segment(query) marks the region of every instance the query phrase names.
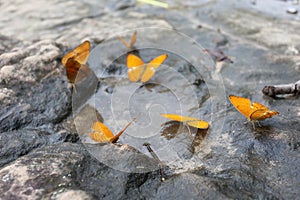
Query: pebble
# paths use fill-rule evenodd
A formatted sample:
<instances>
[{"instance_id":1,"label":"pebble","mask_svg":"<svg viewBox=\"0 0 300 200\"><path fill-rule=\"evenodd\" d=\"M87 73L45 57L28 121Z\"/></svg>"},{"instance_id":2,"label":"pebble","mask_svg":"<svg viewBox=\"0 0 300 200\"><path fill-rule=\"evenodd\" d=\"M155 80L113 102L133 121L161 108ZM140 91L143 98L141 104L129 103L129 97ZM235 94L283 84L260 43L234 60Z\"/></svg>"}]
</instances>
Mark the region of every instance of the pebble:
<instances>
[{"instance_id":1,"label":"pebble","mask_svg":"<svg viewBox=\"0 0 300 200\"><path fill-rule=\"evenodd\" d=\"M288 8L286 12L290 14L297 14L298 12L299 11L295 8Z\"/></svg>"}]
</instances>

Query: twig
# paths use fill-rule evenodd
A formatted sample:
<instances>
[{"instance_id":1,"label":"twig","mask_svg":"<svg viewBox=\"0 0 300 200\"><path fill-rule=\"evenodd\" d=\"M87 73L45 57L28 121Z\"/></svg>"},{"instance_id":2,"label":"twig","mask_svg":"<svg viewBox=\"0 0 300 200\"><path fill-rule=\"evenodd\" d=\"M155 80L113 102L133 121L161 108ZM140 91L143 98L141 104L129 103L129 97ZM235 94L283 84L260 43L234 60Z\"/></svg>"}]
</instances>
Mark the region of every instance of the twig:
<instances>
[{"instance_id":1,"label":"twig","mask_svg":"<svg viewBox=\"0 0 300 200\"><path fill-rule=\"evenodd\" d=\"M265 86L262 91L263 93L264 94L271 97L275 97L279 95L292 95L294 96L299 94L300 92L300 80L295 83L286 84L270 86Z\"/></svg>"}]
</instances>

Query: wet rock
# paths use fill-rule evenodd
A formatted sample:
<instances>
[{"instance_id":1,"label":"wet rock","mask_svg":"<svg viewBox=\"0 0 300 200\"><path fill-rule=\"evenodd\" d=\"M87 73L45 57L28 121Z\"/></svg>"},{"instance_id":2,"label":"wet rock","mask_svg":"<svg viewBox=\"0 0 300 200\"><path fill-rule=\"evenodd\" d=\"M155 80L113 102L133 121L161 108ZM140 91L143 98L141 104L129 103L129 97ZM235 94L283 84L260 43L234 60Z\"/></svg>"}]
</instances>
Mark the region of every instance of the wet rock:
<instances>
[{"instance_id":1,"label":"wet rock","mask_svg":"<svg viewBox=\"0 0 300 200\"><path fill-rule=\"evenodd\" d=\"M209 179L199 176L198 176L194 174L184 173L169 179L166 181L158 188L157 195L160 199L216 199L228 199L226 196L218 192L217 189L213 183L209 181Z\"/></svg>"},{"instance_id":2,"label":"wet rock","mask_svg":"<svg viewBox=\"0 0 300 200\"><path fill-rule=\"evenodd\" d=\"M5 131L17 129L26 126L30 125L34 127L49 123L56 123L62 121L70 112L71 98L71 94L64 79L61 71L57 69L57 65L61 65L56 61L61 54L59 47L55 42L48 40L43 40L30 45L23 44L23 48L19 47L13 50L4 53L0 55L0 84L3 88L0 92L1 109L0 114L0 131ZM13 39L8 39L13 42L9 44L14 45ZM51 89L55 87L56 91Z\"/></svg>"},{"instance_id":3,"label":"wet rock","mask_svg":"<svg viewBox=\"0 0 300 200\"><path fill-rule=\"evenodd\" d=\"M81 190L65 190L61 191L58 191L56 195L54 192L51 196L51 199L60 200L70 199L77 200L90 200L94 199L93 197L86 192ZM48 199L48 196L47 197Z\"/></svg>"},{"instance_id":4,"label":"wet rock","mask_svg":"<svg viewBox=\"0 0 300 200\"><path fill-rule=\"evenodd\" d=\"M0 184L0 189L3 199L22 199L24 198L29 199L37 199L42 197L47 194L64 188L68 188L72 186L73 170L80 165L83 159L83 155L73 150L76 150L75 145L62 145L61 147L57 146L47 148L43 150L37 151L25 156L6 166L0 170L0 175L1 179Z\"/></svg>"},{"instance_id":5,"label":"wet rock","mask_svg":"<svg viewBox=\"0 0 300 200\"><path fill-rule=\"evenodd\" d=\"M0 189L2 198L7 199L13 198L18 199L26 198L29 199L39 199L43 197L54 198L58 199L67 195L78 194L82 195L82 198L92 198L94 196L110 198L108 197L115 198L120 197L123 193L126 176L127 175L121 176L122 173L112 170L107 169L107 167L91 157L87 154L82 145L66 143L65 144L50 146L31 153L21 158L10 164L0 170ZM81 191L80 188L95 194L90 196L86 193Z\"/></svg>"},{"instance_id":6,"label":"wet rock","mask_svg":"<svg viewBox=\"0 0 300 200\"><path fill-rule=\"evenodd\" d=\"M145 197L145 193L148 192L155 194L155 189L161 182L159 176L156 172L150 173L125 173L108 167L89 155L82 144L78 144L64 143L65 144L51 145L32 152L27 155L4 167L0 171L0 189L3 199L16 198L27 198L29 199L47 197L48 198L59 199L66 196L71 196L77 194L84 198L103 198L107 199L132 198L129 194L135 191L135 196ZM155 185L154 189L145 186L144 192L139 192L135 189L146 183L150 185ZM123 154L127 154L125 149Z\"/></svg>"},{"instance_id":7,"label":"wet rock","mask_svg":"<svg viewBox=\"0 0 300 200\"><path fill-rule=\"evenodd\" d=\"M24 96L17 98L12 98L10 103L8 104L1 105L0 118L0 130L1 132L18 129L27 126L35 127L50 123L57 123L62 121L71 111L71 95L70 91L66 86L67 82L60 80L47 79L45 83L36 87L30 87L30 85L23 86L27 89L24 90L29 90L27 94L23 94ZM54 86L57 90L51 90ZM17 92L23 93L22 90Z\"/></svg>"},{"instance_id":8,"label":"wet rock","mask_svg":"<svg viewBox=\"0 0 300 200\"><path fill-rule=\"evenodd\" d=\"M135 1L131 0L123 0L121 1L110 1L109 4L108 4L111 9L115 11L118 10L124 10L130 7L134 7L135 5Z\"/></svg>"},{"instance_id":9,"label":"wet rock","mask_svg":"<svg viewBox=\"0 0 300 200\"><path fill-rule=\"evenodd\" d=\"M20 46L24 45L22 41L15 39L17 38L10 37L0 34L0 54L2 54L6 52L8 52L17 47Z\"/></svg>"},{"instance_id":10,"label":"wet rock","mask_svg":"<svg viewBox=\"0 0 300 200\"><path fill-rule=\"evenodd\" d=\"M61 143L68 140L70 136L67 132L62 132L54 133L54 130L52 133L45 131L55 127L44 127L46 130L43 130L41 126L40 129L36 128L19 130L20 131L12 131L0 133L0 167L1 167L15 160L21 156L25 155L37 148L57 143Z\"/></svg>"},{"instance_id":11,"label":"wet rock","mask_svg":"<svg viewBox=\"0 0 300 200\"><path fill-rule=\"evenodd\" d=\"M127 144L121 145L123 144L99 144L93 145L86 143L85 145L87 150L96 158L108 166L118 170L130 173L144 173L157 170L159 166L158 167L158 162L151 158L142 154L136 149Z\"/></svg>"},{"instance_id":12,"label":"wet rock","mask_svg":"<svg viewBox=\"0 0 300 200\"><path fill-rule=\"evenodd\" d=\"M221 27L223 32L227 32L236 35L241 38L245 38L255 42L258 45L262 45L271 48L275 49L280 52L284 52L285 48L289 46L300 43L300 38L298 34L294 34L299 28L299 24L293 20L289 20L281 19L285 17L278 14L282 11L282 7L285 6L285 3L274 3L274 1L264 1L259 4L261 5L254 6L250 6L254 9L251 9L243 3L238 3L234 6L230 6L230 5L224 2L224 4L214 5L209 6L207 9L212 9L216 11L211 13L209 18L200 17L209 23L213 23L218 26ZM258 14L260 12L266 13L264 15ZM266 5L274 4L275 5L272 7ZM264 10L267 6L269 10Z\"/></svg>"},{"instance_id":13,"label":"wet rock","mask_svg":"<svg viewBox=\"0 0 300 200\"><path fill-rule=\"evenodd\" d=\"M293 82L300 79L296 50L290 48L300 46L299 23L294 20L287 20L297 16L285 14L285 2L267 0L256 2L255 6L251 5L251 1L201 1L187 2L181 1L169 2L171 6L176 5L176 9L163 9L148 5L141 5L131 1L112 2L102 1L61 1L57 2L41 1L37 3L30 0L16 3L1 3L0 24L1 31L0 42L0 129L1 145L0 191L4 199L33 198L45 198L60 199L77 197L83 199L164 199L172 196L193 199L205 198L210 199L242 198L249 199L296 199L299 195L299 113L299 101L296 97L279 101L265 97L260 92L264 85ZM87 118L79 127L80 136L89 132L91 121L97 118L97 110L114 131L119 129L119 123L114 124L114 116L120 124L130 121L122 114L133 112L145 106L148 115L140 120L136 129L146 136L154 129L156 140L151 141L151 145L161 160L168 164L170 156L175 152L176 162L171 162L166 182L161 182L158 170L142 173L122 172L106 166L90 155L87 150L95 149L101 159L118 161L116 166L121 169L127 167L134 167L135 161L154 167L157 163L151 163L151 159L140 153L148 154L143 148L139 148L148 138L139 138L135 142L135 151L127 145L117 147L99 144L89 144L86 150L82 144L60 143L69 141L78 142L74 135L65 131L64 122L72 123L72 99L60 61L61 56L71 47L75 46L85 39L91 40L93 48L98 44L104 51L92 51L89 63L101 82L95 92L102 95L94 96L100 106L85 107L80 115ZM128 82L126 75L125 55L116 65L108 65L127 52L121 42L113 40L119 32L146 26L167 28L169 32L157 30L150 32L144 29L138 29L137 47L148 47L152 45L161 49L162 44L169 51L181 49L188 55L193 55L194 66L204 63L200 52L193 49L197 42L205 48L226 47L226 53L234 58L235 63L223 66L222 70L217 71L222 77L211 76L216 70L207 66L201 74L196 71L193 64L181 60L189 56L170 55L168 61L171 67L169 72L163 67L157 70L153 79L155 83L139 85L130 100L115 97L116 92L124 91L128 92L133 83ZM190 102L181 104L187 113L198 114L208 118L211 124L208 133L188 135L188 131L183 131L165 138L160 131L163 122L149 111L162 112L162 105L171 105L170 112L175 110L171 88L184 89L176 95L179 99L190 100L188 95L193 91L197 97L197 106L188 107ZM279 112L288 120L278 117L263 121L263 126L254 131L245 121L228 103L226 93L214 93L207 87L209 83L236 95L249 97ZM135 130L133 125L119 140L125 144L129 143L135 135L130 135ZM175 40L170 32L185 34L195 43L186 43L182 40ZM142 58L148 61L161 52L144 50L140 52ZM109 113L112 98L116 98L114 108L120 108L118 113ZM89 93L83 98L78 94L81 101L74 107L79 108L90 98ZM140 131L151 120L159 127L155 129L151 127L146 131ZM172 83L177 82L169 87L163 87L158 83ZM127 110L121 107L124 102L130 104ZM184 77L187 84L182 84L180 77ZM135 159L133 154L141 155L141 159ZM157 101L158 96L164 97L162 102ZM133 32L121 34L129 37ZM218 109L211 109L211 102ZM131 163L122 162L122 157ZM217 95L222 102L215 101ZM192 90L186 90L190 83ZM69 132L76 133L75 127ZM107 67L105 74L100 72ZM66 7L70 12L65 15ZM95 84L91 84L93 93ZM201 23L201 29L196 28Z\"/></svg>"}]
</instances>

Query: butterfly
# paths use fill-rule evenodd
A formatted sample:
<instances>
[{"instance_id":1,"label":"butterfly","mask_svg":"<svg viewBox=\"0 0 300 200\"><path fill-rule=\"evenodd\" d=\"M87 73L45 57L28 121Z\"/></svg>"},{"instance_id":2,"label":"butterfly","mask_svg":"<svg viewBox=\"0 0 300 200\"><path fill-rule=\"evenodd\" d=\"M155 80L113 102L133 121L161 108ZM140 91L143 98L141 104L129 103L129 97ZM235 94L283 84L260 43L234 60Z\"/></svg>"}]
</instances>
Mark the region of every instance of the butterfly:
<instances>
[{"instance_id":1,"label":"butterfly","mask_svg":"<svg viewBox=\"0 0 300 200\"><path fill-rule=\"evenodd\" d=\"M66 67L66 71L67 77L70 83L74 84L74 83L79 81L83 79L87 76L88 76L91 71L89 67L86 65L90 52L90 43L89 41L85 41L74 49L66 54L62 59L62 64Z\"/></svg>"},{"instance_id":2,"label":"butterfly","mask_svg":"<svg viewBox=\"0 0 300 200\"><path fill-rule=\"evenodd\" d=\"M132 36L129 44L122 38L124 37L118 36L117 35L118 39L129 49L132 50L134 47L135 41L136 43L137 35L137 31L135 31Z\"/></svg>"},{"instance_id":3,"label":"butterfly","mask_svg":"<svg viewBox=\"0 0 300 200\"><path fill-rule=\"evenodd\" d=\"M273 116L279 114L279 112L270 110L265 106L257 102L253 102L252 105L250 99L242 97L231 95L230 94L229 98L231 102L238 111L246 117L247 117L248 120L252 122L253 127L255 130L255 126L254 122L257 121L264 120Z\"/></svg>"},{"instance_id":4,"label":"butterfly","mask_svg":"<svg viewBox=\"0 0 300 200\"><path fill-rule=\"evenodd\" d=\"M136 82L140 80L142 82L146 82L150 80L154 75L155 73L155 69L159 67L166 59L168 56L167 54L163 54L155 58L147 64L146 64L137 56L133 54L129 54L127 58L128 76L129 80L133 82Z\"/></svg>"},{"instance_id":5,"label":"butterfly","mask_svg":"<svg viewBox=\"0 0 300 200\"><path fill-rule=\"evenodd\" d=\"M94 122L93 127L92 125L92 130L93 130L90 134L90 138L95 141L98 142L108 142L115 143L124 132L137 118L133 118L133 120L126 125L120 132L115 135L111 132L109 128L102 123L98 121Z\"/></svg>"},{"instance_id":6,"label":"butterfly","mask_svg":"<svg viewBox=\"0 0 300 200\"><path fill-rule=\"evenodd\" d=\"M197 118L188 117L175 114L159 114L162 116L169 119L180 122L184 123L186 125L201 129L208 129L209 125L209 123L205 121L203 121Z\"/></svg>"}]
</instances>

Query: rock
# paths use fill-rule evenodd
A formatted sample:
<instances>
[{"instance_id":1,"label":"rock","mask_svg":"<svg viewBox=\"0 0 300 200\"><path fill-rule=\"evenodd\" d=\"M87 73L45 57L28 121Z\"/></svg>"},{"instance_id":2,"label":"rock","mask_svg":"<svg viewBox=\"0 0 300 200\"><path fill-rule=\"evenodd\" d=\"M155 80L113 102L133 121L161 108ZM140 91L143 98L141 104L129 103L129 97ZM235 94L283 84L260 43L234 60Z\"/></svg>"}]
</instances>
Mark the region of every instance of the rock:
<instances>
[{"instance_id":1,"label":"rock","mask_svg":"<svg viewBox=\"0 0 300 200\"><path fill-rule=\"evenodd\" d=\"M70 199L75 200L91 200L94 198L86 192L81 190L65 190L61 192L59 190L57 195L54 195L56 194L51 195L51 199L60 200Z\"/></svg>"},{"instance_id":2,"label":"rock","mask_svg":"<svg viewBox=\"0 0 300 200\"><path fill-rule=\"evenodd\" d=\"M72 194L80 194L79 197L86 198L98 197L115 198L120 197L124 192L126 179L126 175L116 171L107 169L107 167L91 157L87 154L82 145L66 143L64 144L50 146L31 153L2 168L0 171L0 188L2 199L9 199L13 198L18 199L40 199L44 197L52 198L53 197L58 199ZM81 191L79 188L91 191L94 195L87 194ZM68 191L73 189L73 192Z\"/></svg>"},{"instance_id":3,"label":"rock","mask_svg":"<svg viewBox=\"0 0 300 200\"><path fill-rule=\"evenodd\" d=\"M54 129L53 127L44 127L44 131L41 126L40 129L36 128L28 129L24 129L17 131L12 131L0 133L0 139L1 137L0 144L0 167L1 167L15 160L19 157L27 154L37 148L43 147L49 145L57 143L61 143L65 141L69 140L70 135L66 132L50 133L45 130Z\"/></svg>"},{"instance_id":4,"label":"rock","mask_svg":"<svg viewBox=\"0 0 300 200\"><path fill-rule=\"evenodd\" d=\"M159 187L157 192L156 197L159 197L159 199L213 199L230 199L223 195L224 194L218 192L216 186L206 178L192 174L188 173L184 173L177 176L172 177L172 178L167 180Z\"/></svg>"},{"instance_id":5,"label":"rock","mask_svg":"<svg viewBox=\"0 0 300 200\"><path fill-rule=\"evenodd\" d=\"M11 85L20 84L20 82L35 82L39 81L50 72L56 68L57 62L56 60L61 54L60 50L55 42L48 40L43 40L45 41L40 41L31 45L25 45L21 48L15 49L9 52L6 52L0 55L0 68L1 66L0 76L1 84L5 79L5 83Z\"/></svg>"},{"instance_id":6,"label":"rock","mask_svg":"<svg viewBox=\"0 0 300 200\"><path fill-rule=\"evenodd\" d=\"M27 126L35 127L50 123L57 123L63 120L71 111L71 103L70 101L71 97L70 90L66 88L66 82L59 80L47 79L42 85L35 87L30 87L30 85L24 85L24 89L29 92L22 97L23 98L11 97L9 104L1 104L0 119L0 132L18 129ZM23 93L23 91L14 91L15 93L19 92ZM51 90L54 86L57 90ZM19 100L19 102L15 101Z\"/></svg>"},{"instance_id":7,"label":"rock","mask_svg":"<svg viewBox=\"0 0 300 200\"><path fill-rule=\"evenodd\" d=\"M92 199L162 199L177 198L200 199L297 199L299 195L299 149L300 139L299 120L300 106L298 98L288 98L281 100L264 97L260 92L263 86L299 81L299 57L296 51L300 45L299 22L290 19L296 17L285 13L286 2L270 0L260 1L254 6L250 2L238 1L183 1L169 4L173 9L165 9L128 0L118 2L94 1L29 1L1 2L0 23L0 190L2 199L63 199L67 198ZM170 54L165 64L157 69L151 83L142 84L129 82L127 77L126 56L128 52L116 36L120 34L127 39L138 28L138 35L136 46L140 57L147 62L164 51ZM96 76L86 80L89 84L78 85L78 93L71 93L60 60L66 52L86 39L91 40L92 50L88 63ZM280 112L284 119L279 116L262 122L263 127L253 130L245 121L228 103L227 93L248 97ZM87 138L93 119L101 118L115 133L134 116L139 109L143 115L120 138L120 145L92 144L82 139ZM163 121L155 113L163 110L201 116L212 125L205 133L194 130L189 131L179 122L174 135L171 131L161 132ZM216 67L200 49L226 48L226 53L235 59L233 64ZM142 144L148 141L164 165L166 181L162 183L157 165ZM136 166L145 167L146 171L133 170ZM81 123L73 123L76 114ZM189 94L196 96L195 104ZM147 29L143 27L161 27L154 29ZM179 100L187 103L174 104ZM78 141L77 130L82 141ZM201 70L197 71L195 66L200 66ZM151 121L155 128L148 126Z\"/></svg>"},{"instance_id":8,"label":"rock","mask_svg":"<svg viewBox=\"0 0 300 200\"><path fill-rule=\"evenodd\" d=\"M0 189L2 198L7 199L39 199L48 194L60 189L72 187L75 185L72 181L74 175L73 171L81 165L82 167L84 156L78 152L74 152L76 145L66 145L49 147L43 150L36 151L29 154L4 167L0 171Z\"/></svg>"}]
</instances>

